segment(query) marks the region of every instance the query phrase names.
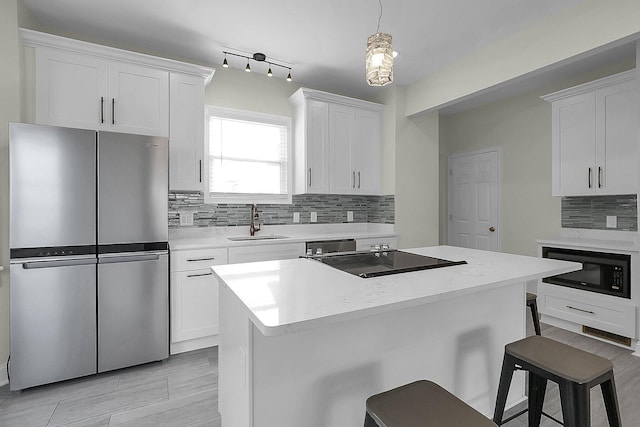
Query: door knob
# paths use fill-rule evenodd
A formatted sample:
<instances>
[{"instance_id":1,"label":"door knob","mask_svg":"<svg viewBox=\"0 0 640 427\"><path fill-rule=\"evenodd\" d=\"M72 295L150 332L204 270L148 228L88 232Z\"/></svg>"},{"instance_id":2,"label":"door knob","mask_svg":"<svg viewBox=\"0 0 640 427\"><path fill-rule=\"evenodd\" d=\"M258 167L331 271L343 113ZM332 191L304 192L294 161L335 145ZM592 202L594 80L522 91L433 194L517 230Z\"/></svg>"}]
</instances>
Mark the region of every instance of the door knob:
<instances>
[{"instance_id":1,"label":"door knob","mask_svg":"<svg viewBox=\"0 0 640 427\"><path fill-rule=\"evenodd\" d=\"M491 232L495 232L495 226L494 228L493 226L489 228L490 233Z\"/></svg>"}]
</instances>

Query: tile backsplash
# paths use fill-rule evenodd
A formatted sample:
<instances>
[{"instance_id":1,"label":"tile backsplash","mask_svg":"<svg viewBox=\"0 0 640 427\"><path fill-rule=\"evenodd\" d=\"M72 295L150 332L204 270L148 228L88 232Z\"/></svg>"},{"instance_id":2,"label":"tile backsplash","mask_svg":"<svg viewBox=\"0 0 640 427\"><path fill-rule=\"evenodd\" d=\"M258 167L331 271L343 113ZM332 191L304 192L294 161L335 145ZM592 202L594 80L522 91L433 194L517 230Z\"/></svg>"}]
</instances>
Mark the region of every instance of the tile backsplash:
<instances>
[{"instance_id":1,"label":"tile backsplash","mask_svg":"<svg viewBox=\"0 0 640 427\"><path fill-rule=\"evenodd\" d=\"M561 218L563 228L575 228L605 230L613 230L638 231L637 194L631 195L593 196L565 197L562 199ZM606 228L606 216L617 216L617 228Z\"/></svg>"},{"instance_id":2,"label":"tile backsplash","mask_svg":"<svg viewBox=\"0 0 640 427\"><path fill-rule=\"evenodd\" d=\"M278 225L293 224L293 212L300 212L300 224L309 224L311 212L317 212L317 223L322 224L347 222L347 211L353 211L353 223L361 223L365 222L391 224L395 223L395 204L393 195L379 196L305 194L293 196L292 204L259 204L260 220L263 225ZM229 226L248 226L250 222L250 204L205 204L203 192L169 192L169 228L179 228L179 212L194 212L194 227Z\"/></svg>"}]
</instances>

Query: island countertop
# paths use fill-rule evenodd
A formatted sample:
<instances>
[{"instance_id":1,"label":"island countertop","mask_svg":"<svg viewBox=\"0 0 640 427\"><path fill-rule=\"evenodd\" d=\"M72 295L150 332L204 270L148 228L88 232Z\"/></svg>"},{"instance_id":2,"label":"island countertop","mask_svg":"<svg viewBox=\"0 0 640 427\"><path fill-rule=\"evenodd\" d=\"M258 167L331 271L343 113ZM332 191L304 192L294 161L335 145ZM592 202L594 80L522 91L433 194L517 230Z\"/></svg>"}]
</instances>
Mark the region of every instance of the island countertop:
<instances>
[{"instance_id":1,"label":"island countertop","mask_svg":"<svg viewBox=\"0 0 640 427\"><path fill-rule=\"evenodd\" d=\"M238 298L259 331L266 336L283 335L325 325L455 297L479 291L564 273L580 269L582 264L562 261L448 246L431 247L408 249L404 251L454 261L466 261L467 264L371 278L361 278L309 259L298 259L227 265L211 267L220 282L220 286L225 286Z\"/></svg>"}]
</instances>

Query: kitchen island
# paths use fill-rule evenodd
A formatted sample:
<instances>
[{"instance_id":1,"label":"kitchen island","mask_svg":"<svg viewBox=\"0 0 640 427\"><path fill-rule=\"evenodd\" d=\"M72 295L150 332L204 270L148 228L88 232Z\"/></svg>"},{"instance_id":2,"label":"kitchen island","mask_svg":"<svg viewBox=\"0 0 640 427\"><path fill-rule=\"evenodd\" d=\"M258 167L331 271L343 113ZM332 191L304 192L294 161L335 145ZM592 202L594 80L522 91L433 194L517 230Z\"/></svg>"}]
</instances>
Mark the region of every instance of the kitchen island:
<instances>
[{"instance_id":1,"label":"kitchen island","mask_svg":"<svg viewBox=\"0 0 640 427\"><path fill-rule=\"evenodd\" d=\"M363 424L365 401L368 396L422 378L435 381L486 415L492 414L504 345L525 336L525 285L527 281L580 269L581 264L445 246L406 250L413 253L455 261L465 260L468 264L364 279L310 259L299 259L219 266L212 268L220 283L219 409L224 425L239 427L359 426ZM508 402L510 406L524 399L524 376L515 376Z\"/></svg>"}]
</instances>

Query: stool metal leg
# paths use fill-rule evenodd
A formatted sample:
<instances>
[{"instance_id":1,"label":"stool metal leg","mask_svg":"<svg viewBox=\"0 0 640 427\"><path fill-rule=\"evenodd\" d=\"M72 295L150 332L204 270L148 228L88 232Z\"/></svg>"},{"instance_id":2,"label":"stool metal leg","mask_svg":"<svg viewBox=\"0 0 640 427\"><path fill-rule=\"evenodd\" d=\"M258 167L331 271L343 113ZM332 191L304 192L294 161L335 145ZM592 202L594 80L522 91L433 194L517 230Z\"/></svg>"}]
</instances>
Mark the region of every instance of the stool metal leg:
<instances>
[{"instance_id":1,"label":"stool metal leg","mask_svg":"<svg viewBox=\"0 0 640 427\"><path fill-rule=\"evenodd\" d=\"M613 374L612 372L610 380L601 383L601 387L609 424L610 427L621 427L621 421L614 378L613 379Z\"/></svg>"},{"instance_id":2,"label":"stool metal leg","mask_svg":"<svg viewBox=\"0 0 640 427\"><path fill-rule=\"evenodd\" d=\"M366 413L364 423L364 427L379 427L378 425L368 413Z\"/></svg>"},{"instance_id":3,"label":"stool metal leg","mask_svg":"<svg viewBox=\"0 0 640 427\"><path fill-rule=\"evenodd\" d=\"M539 315L537 307L537 303L536 300L531 300L533 301L528 302L529 308L530 308L533 321L534 328L536 335L541 335L541 331L539 319Z\"/></svg>"},{"instance_id":4,"label":"stool metal leg","mask_svg":"<svg viewBox=\"0 0 640 427\"><path fill-rule=\"evenodd\" d=\"M529 389L528 402L528 427L539 427L541 421L544 399L546 389L547 379L530 372L529 373L529 384L528 391Z\"/></svg>"},{"instance_id":5,"label":"stool metal leg","mask_svg":"<svg viewBox=\"0 0 640 427\"><path fill-rule=\"evenodd\" d=\"M515 368L515 364L512 357L505 353L503 360L502 368L499 383L499 385L493 419L494 424L501 425L508 393L513 375L513 372Z\"/></svg>"},{"instance_id":6,"label":"stool metal leg","mask_svg":"<svg viewBox=\"0 0 640 427\"><path fill-rule=\"evenodd\" d=\"M590 387L587 385L582 385L563 380L559 385L561 400L563 419L565 427L591 427L590 416Z\"/></svg>"}]
</instances>

